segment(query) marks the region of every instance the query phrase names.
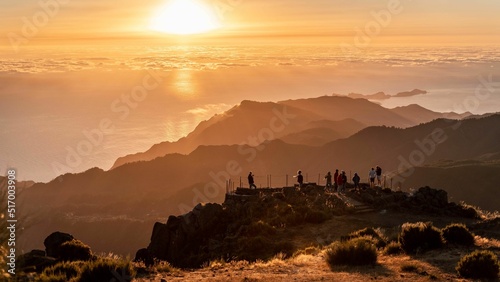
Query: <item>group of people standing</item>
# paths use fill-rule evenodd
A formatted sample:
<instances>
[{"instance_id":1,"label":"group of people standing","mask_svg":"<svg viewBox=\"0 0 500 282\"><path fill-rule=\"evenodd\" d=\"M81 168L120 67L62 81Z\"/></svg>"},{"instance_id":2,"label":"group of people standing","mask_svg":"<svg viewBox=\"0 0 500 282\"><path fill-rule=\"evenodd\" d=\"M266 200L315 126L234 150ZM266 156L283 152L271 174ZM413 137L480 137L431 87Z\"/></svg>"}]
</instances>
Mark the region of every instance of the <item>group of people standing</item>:
<instances>
[{"instance_id":1,"label":"group of people standing","mask_svg":"<svg viewBox=\"0 0 500 282\"><path fill-rule=\"evenodd\" d=\"M326 183L326 188L328 189L332 189L333 187L333 191L338 192L345 192L345 188L348 181L347 180L347 176L345 171L339 171L337 168L333 176L333 185L332 182L332 177L331 172L328 172L326 176L325 175ZM360 188L359 184L361 179L357 172L353 176L352 180L354 184L354 188L356 189Z\"/></svg>"},{"instance_id":2,"label":"group of people standing","mask_svg":"<svg viewBox=\"0 0 500 282\"><path fill-rule=\"evenodd\" d=\"M380 166L376 166L376 170L372 167L369 173L370 184L370 188L374 188L375 186L375 179L377 179L377 185L380 186L381 186L382 176L382 170Z\"/></svg>"},{"instance_id":3,"label":"group of people standing","mask_svg":"<svg viewBox=\"0 0 500 282\"><path fill-rule=\"evenodd\" d=\"M324 178L326 179L326 188L334 191L335 192L345 192L347 182L347 176L345 170L339 171L337 168L333 176L329 171ZM376 166L376 169L372 168L369 173L370 185L371 189L375 187L375 179L377 179L378 186L381 186L382 170L380 166ZM352 179L355 189L359 189L361 178L356 171ZM304 178L300 169L294 177L297 178L297 182L300 188L303 186ZM248 176L248 181L250 189L255 189L257 188L254 181L254 176L251 171Z\"/></svg>"}]
</instances>

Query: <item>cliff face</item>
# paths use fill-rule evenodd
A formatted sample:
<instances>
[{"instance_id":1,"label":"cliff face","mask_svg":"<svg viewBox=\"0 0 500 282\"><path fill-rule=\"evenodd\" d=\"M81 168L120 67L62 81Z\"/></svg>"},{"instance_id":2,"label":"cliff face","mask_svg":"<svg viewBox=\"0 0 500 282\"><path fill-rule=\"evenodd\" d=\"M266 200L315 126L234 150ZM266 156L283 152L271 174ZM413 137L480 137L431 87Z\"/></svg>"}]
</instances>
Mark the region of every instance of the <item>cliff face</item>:
<instances>
[{"instance_id":1,"label":"cliff face","mask_svg":"<svg viewBox=\"0 0 500 282\"><path fill-rule=\"evenodd\" d=\"M389 189L376 189L366 188L358 190L352 189L342 195L325 191L323 187L310 185L300 190L293 187L278 189L262 189L258 190L240 189L233 195L227 195L224 204L199 204L190 212L181 216L170 216L166 223L156 223L153 229L150 245L145 249L141 249L136 256L136 260L150 261L154 258L167 261L177 267L199 267L205 262L216 259L232 260L236 259L254 261L258 259L268 259L280 252L290 256L298 247L292 242L297 228L306 229L324 222L334 217L361 212L376 213L380 211L387 212L406 212L410 214L421 214L473 218L477 216L476 211L453 203L449 203L446 191L424 187L412 194L400 192L394 192Z\"/></svg>"}]
</instances>

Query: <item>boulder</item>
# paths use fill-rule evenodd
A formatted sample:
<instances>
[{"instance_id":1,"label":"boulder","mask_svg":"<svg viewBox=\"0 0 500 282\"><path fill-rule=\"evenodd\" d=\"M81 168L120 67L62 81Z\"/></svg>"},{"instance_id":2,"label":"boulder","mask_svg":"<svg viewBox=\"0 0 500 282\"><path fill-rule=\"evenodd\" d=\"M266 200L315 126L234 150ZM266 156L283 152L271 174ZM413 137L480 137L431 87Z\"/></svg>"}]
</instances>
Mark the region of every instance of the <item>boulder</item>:
<instances>
[{"instance_id":1,"label":"boulder","mask_svg":"<svg viewBox=\"0 0 500 282\"><path fill-rule=\"evenodd\" d=\"M47 256L57 258L61 257L60 256L60 246L64 243L72 240L75 238L71 235L66 233L59 232L55 232L50 235L44 240L44 245L46 249L46 252Z\"/></svg>"},{"instance_id":2,"label":"boulder","mask_svg":"<svg viewBox=\"0 0 500 282\"><path fill-rule=\"evenodd\" d=\"M150 255L159 259L168 261L177 266L192 266L197 264L197 256L201 261L203 257L200 251L211 242L214 249L217 244L213 243L217 236L223 233L226 228L225 221L226 216L223 207L219 204L198 204L192 211L182 216L170 216L166 224L156 223L153 230L151 241L147 249ZM142 250L141 255L146 253Z\"/></svg>"},{"instance_id":3,"label":"boulder","mask_svg":"<svg viewBox=\"0 0 500 282\"><path fill-rule=\"evenodd\" d=\"M439 206L442 207L443 207L447 206L448 202L448 193L446 191L442 190L438 190L435 196Z\"/></svg>"},{"instance_id":4,"label":"boulder","mask_svg":"<svg viewBox=\"0 0 500 282\"><path fill-rule=\"evenodd\" d=\"M139 249L136 253L134 260L134 262L142 262L148 267L154 265L154 259L152 255L147 248L142 248L144 249Z\"/></svg>"}]
</instances>

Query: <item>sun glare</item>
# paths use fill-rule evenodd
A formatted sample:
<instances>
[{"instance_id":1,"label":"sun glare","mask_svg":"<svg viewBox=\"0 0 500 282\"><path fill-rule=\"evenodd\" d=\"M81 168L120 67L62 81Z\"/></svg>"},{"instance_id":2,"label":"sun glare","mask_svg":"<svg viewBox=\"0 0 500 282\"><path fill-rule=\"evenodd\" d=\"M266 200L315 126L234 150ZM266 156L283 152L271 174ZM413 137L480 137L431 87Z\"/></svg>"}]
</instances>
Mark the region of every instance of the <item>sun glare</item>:
<instances>
[{"instance_id":1,"label":"sun glare","mask_svg":"<svg viewBox=\"0 0 500 282\"><path fill-rule=\"evenodd\" d=\"M155 15L151 22L150 29L167 33L184 35L191 34L197 34L207 32L219 28L220 24L212 8L203 3L198 0L171 0L165 7L161 8L157 15Z\"/></svg>"}]
</instances>

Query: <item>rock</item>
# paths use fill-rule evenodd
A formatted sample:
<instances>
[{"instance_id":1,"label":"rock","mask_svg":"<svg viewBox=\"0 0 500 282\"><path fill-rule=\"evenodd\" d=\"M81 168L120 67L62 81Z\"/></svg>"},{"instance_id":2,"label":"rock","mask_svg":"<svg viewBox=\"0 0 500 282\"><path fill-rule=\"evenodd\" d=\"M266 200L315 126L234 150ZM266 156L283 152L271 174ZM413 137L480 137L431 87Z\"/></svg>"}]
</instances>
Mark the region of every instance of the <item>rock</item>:
<instances>
[{"instance_id":1,"label":"rock","mask_svg":"<svg viewBox=\"0 0 500 282\"><path fill-rule=\"evenodd\" d=\"M154 259L152 255L147 248L144 248L137 251L134 260L136 262L142 262L148 267L154 265Z\"/></svg>"},{"instance_id":2,"label":"rock","mask_svg":"<svg viewBox=\"0 0 500 282\"><path fill-rule=\"evenodd\" d=\"M364 202L365 201L367 203L371 204L375 202L375 197L369 193L362 193L361 196Z\"/></svg>"},{"instance_id":3,"label":"rock","mask_svg":"<svg viewBox=\"0 0 500 282\"><path fill-rule=\"evenodd\" d=\"M448 202L448 195L446 191L442 190L438 190L435 197L436 197L438 204L440 207L444 207L447 206Z\"/></svg>"},{"instance_id":4,"label":"rock","mask_svg":"<svg viewBox=\"0 0 500 282\"><path fill-rule=\"evenodd\" d=\"M151 238L151 242L148 248L149 251L151 251L150 254L153 253L157 258L162 260L166 260L167 258L166 250L168 249L168 245L170 241L170 230L167 226L167 224L156 222L153 228L153 232ZM170 216L174 218L176 217ZM170 222L170 217L169 220Z\"/></svg>"},{"instance_id":5,"label":"rock","mask_svg":"<svg viewBox=\"0 0 500 282\"><path fill-rule=\"evenodd\" d=\"M45 256L45 251L41 250L34 250L30 252L19 256L17 259L16 267L23 271L27 272L34 271L39 273L43 271L44 269L53 265L57 262L55 258Z\"/></svg>"},{"instance_id":6,"label":"rock","mask_svg":"<svg viewBox=\"0 0 500 282\"><path fill-rule=\"evenodd\" d=\"M44 240L44 245L46 249L46 252L47 256L55 258L59 258L60 257L60 253L59 249L62 244L68 241L70 241L74 239L75 238L71 235L66 233L59 232L55 232L50 235Z\"/></svg>"},{"instance_id":7,"label":"rock","mask_svg":"<svg viewBox=\"0 0 500 282\"><path fill-rule=\"evenodd\" d=\"M287 197L292 197L296 195L297 193L297 191L295 187L284 187L283 190L284 195Z\"/></svg>"},{"instance_id":8,"label":"rock","mask_svg":"<svg viewBox=\"0 0 500 282\"><path fill-rule=\"evenodd\" d=\"M152 256L162 260L166 260L177 266L199 266L205 258L202 249L208 250L207 246L211 244L212 248L218 248L215 239L217 235L222 234L227 228L226 216L223 207L219 204L199 204L192 211L185 215L181 216L170 216L166 224L158 223L155 224L150 244L147 249ZM146 254L143 250L140 254Z\"/></svg>"}]
</instances>

